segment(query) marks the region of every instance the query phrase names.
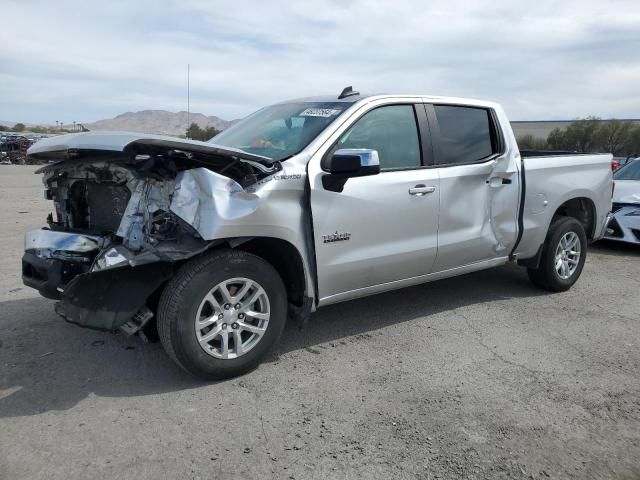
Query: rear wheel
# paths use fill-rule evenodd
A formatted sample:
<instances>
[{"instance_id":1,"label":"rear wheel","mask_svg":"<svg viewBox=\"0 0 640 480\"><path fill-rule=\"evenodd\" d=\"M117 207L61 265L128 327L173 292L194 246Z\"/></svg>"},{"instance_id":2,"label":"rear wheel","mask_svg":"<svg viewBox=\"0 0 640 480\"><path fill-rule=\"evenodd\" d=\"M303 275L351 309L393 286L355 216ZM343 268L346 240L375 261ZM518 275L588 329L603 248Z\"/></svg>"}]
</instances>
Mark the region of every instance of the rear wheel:
<instances>
[{"instance_id":1,"label":"rear wheel","mask_svg":"<svg viewBox=\"0 0 640 480\"><path fill-rule=\"evenodd\" d=\"M577 220L571 217L559 217L552 222L549 229L538 268L528 268L528 276L534 284L544 289L556 292L568 290L578 279L582 271L586 258L587 239L582 224Z\"/></svg>"},{"instance_id":2,"label":"rear wheel","mask_svg":"<svg viewBox=\"0 0 640 480\"><path fill-rule=\"evenodd\" d=\"M195 375L207 380L227 378L242 374L256 367L267 352L277 341L285 324L287 300L284 284L275 269L267 262L261 258L245 252L228 250L211 253L193 260L184 265L163 291L158 310L158 331L165 350L182 368Z\"/></svg>"}]
</instances>

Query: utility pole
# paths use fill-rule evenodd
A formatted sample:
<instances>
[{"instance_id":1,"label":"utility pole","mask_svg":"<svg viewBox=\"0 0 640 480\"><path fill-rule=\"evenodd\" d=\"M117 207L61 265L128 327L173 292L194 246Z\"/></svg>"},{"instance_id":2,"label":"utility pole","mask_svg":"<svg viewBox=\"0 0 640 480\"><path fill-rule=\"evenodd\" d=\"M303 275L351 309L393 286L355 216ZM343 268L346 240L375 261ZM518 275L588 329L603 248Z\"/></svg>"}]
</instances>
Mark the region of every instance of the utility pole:
<instances>
[{"instance_id":1,"label":"utility pole","mask_svg":"<svg viewBox=\"0 0 640 480\"><path fill-rule=\"evenodd\" d=\"M190 64L188 64L187 73L187 124L186 137L189 138L190 118Z\"/></svg>"}]
</instances>

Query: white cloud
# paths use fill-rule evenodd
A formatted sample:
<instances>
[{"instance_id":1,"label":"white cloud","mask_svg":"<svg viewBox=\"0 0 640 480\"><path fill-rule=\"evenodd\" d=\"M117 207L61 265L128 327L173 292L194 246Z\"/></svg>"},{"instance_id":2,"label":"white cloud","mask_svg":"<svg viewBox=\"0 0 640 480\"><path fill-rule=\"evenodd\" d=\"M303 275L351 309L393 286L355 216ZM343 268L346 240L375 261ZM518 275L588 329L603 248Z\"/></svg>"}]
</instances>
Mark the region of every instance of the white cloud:
<instances>
[{"instance_id":1,"label":"white cloud","mask_svg":"<svg viewBox=\"0 0 640 480\"><path fill-rule=\"evenodd\" d=\"M0 118L33 122L90 121L127 111L150 108L180 110L186 107L186 63L192 64L192 110L228 118L242 116L267 103L292 97L338 92L349 83L362 92L410 92L490 98L502 102L513 119L570 118L592 114L604 117L640 117L640 5L636 0L622 1L514 1L499 5L490 0L433 2L415 1L366 2L362 1L259 2L192 0L156 2L150 0L97 2L62 0L54 2L12 0L3 4L3 25L0 36L4 48L0 52Z\"/></svg>"}]
</instances>

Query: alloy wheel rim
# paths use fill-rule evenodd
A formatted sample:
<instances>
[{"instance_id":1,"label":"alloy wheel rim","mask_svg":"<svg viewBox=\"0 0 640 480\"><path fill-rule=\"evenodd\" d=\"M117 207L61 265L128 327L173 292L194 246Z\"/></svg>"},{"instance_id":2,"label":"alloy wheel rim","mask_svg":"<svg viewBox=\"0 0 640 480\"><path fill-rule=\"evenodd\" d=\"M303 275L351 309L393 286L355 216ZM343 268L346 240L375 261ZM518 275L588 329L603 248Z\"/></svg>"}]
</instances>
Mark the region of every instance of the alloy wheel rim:
<instances>
[{"instance_id":1,"label":"alloy wheel rim","mask_svg":"<svg viewBox=\"0 0 640 480\"><path fill-rule=\"evenodd\" d=\"M234 359L246 354L256 346L264 335L267 329L270 317L270 306L268 297L263 287L257 281L241 277L226 280L217 284L205 295L198 308L195 320L195 331L197 340L200 346L207 354L220 359Z\"/></svg>"},{"instance_id":2,"label":"alloy wheel rim","mask_svg":"<svg viewBox=\"0 0 640 480\"><path fill-rule=\"evenodd\" d=\"M579 237L575 232L571 231L564 234L561 238L556 250L555 259L555 270L559 277L564 280L569 279L576 271L578 267L581 254L581 245Z\"/></svg>"}]
</instances>

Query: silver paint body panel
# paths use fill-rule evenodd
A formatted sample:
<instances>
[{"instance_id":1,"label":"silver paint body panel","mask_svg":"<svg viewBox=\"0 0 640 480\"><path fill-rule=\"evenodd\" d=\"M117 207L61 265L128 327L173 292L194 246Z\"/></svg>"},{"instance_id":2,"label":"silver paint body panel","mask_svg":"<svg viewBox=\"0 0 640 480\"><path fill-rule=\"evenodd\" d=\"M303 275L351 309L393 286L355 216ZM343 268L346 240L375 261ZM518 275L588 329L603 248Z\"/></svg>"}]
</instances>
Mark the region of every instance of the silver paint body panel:
<instances>
[{"instance_id":1,"label":"silver paint body panel","mask_svg":"<svg viewBox=\"0 0 640 480\"><path fill-rule=\"evenodd\" d=\"M526 195L524 205L524 229L520 243L513 253L518 237L518 218L522 188L520 154L506 115L498 104L458 98L399 95L379 95L359 99L323 131L300 153L282 163L282 170L244 189L234 181L205 169L183 171L176 180L176 191L171 204L172 211L191 224L205 240L269 237L281 239L294 246L303 260L307 296L313 298L315 307L495 266L508 262L511 254L523 259L534 256L543 242L552 217L558 206L570 198L585 197L592 201L596 210L596 239L604 235L604 223L611 206L611 172L609 155L525 158ZM504 151L498 156L477 164L453 166L430 166L404 170L384 171L377 175L349 179L341 193L326 191L322 185L321 159L339 137L361 116L375 107L392 104L415 104L437 103L483 107L494 110L502 132ZM120 144L133 138L113 134L83 148L106 148L118 150ZM350 233L348 241L323 242L324 235L340 234ZM216 145L182 140L179 144L187 151L189 143L203 151ZM425 195L410 195L409 190L420 183L429 188ZM308 214L312 216L313 232L308 229ZM167 138L144 138L167 143ZM86 137L77 136L78 145Z\"/></svg>"},{"instance_id":2,"label":"silver paint body panel","mask_svg":"<svg viewBox=\"0 0 640 480\"><path fill-rule=\"evenodd\" d=\"M610 164L612 156L608 154L590 155L533 157L524 159L526 184L526 193L523 219L524 223L523 237L516 251L519 258L526 258L534 256L545 238L554 213L560 205L573 198L585 198L593 202L596 215L594 232L586 232L588 237L595 241L601 239L605 233L607 215L611 211L612 175Z\"/></svg>"},{"instance_id":3,"label":"silver paint body panel","mask_svg":"<svg viewBox=\"0 0 640 480\"><path fill-rule=\"evenodd\" d=\"M320 306L503 264L511 258L529 258L534 256L543 242L556 209L568 199L583 197L593 201L596 213L594 239L601 238L611 204L611 184L610 155L598 155L525 158L526 190L522 237L514 253L519 231L518 218L523 186L521 180L522 160L506 114L499 105L490 102L444 97L376 96L357 103L342 118L342 124L334 124L306 148L311 156L308 166L315 238ZM349 179L342 193L326 192L322 187L320 161L336 140L363 114L375 107L388 104L420 103L477 106L493 109L498 120L504 143L503 154L485 162L469 165L439 166L394 172L383 172L377 176ZM400 187L421 183L437 186L435 192L418 206L409 204ZM317 236L335 228L351 232L351 241L325 245ZM535 209L536 201L542 195L546 199L541 209Z\"/></svg>"}]
</instances>

